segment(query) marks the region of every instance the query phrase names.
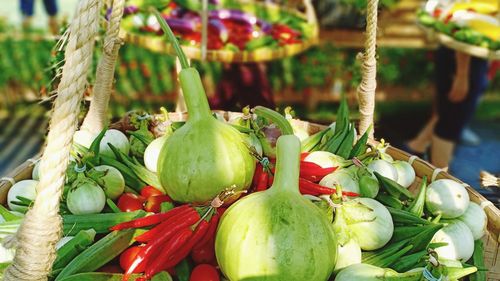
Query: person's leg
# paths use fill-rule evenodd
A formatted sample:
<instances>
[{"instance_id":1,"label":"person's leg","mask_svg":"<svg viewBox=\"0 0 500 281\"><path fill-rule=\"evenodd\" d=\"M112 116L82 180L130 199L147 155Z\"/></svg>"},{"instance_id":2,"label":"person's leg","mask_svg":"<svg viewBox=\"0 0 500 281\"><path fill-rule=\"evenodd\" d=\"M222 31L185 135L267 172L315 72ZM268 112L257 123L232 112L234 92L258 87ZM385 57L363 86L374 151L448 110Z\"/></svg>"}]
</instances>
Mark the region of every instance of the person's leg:
<instances>
[{"instance_id":1,"label":"person's leg","mask_svg":"<svg viewBox=\"0 0 500 281\"><path fill-rule=\"evenodd\" d=\"M23 18L22 21L22 26L24 30L28 30L31 26L31 23L34 12L34 0L20 0L20 7Z\"/></svg>"},{"instance_id":2,"label":"person's leg","mask_svg":"<svg viewBox=\"0 0 500 281\"><path fill-rule=\"evenodd\" d=\"M431 156L431 163L435 166L443 169L448 170L449 165L451 162L453 156L453 152L456 144L452 141L441 138L436 135L432 135Z\"/></svg>"},{"instance_id":3,"label":"person's leg","mask_svg":"<svg viewBox=\"0 0 500 281\"><path fill-rule=\"evenodd\" d=\"M451 102L448 98L448 94L442 96L439 101L440 117L436 125L432 142L432 148L431 163L440 168L446 168L451 161L455 144L459 139L465 127L470 121L474 114L479 98L487 86L487 62L476 58L472 58L469 68L469 87L466 98L459 102Z\"/></svg>"},{"instance_id":4,"label":"person's leg","mask_svg":"<svg viewBox=\"0 0 500 281\"><path fill-rule=\"evenodd\" d=\"M433 114L430 119L416 137L411 140L407 143L408 147L412 150L419 153L425 153L427 149L430 145L431 143L435 125L439 117L435 114Z\"/></svg>"},{"instance_id":5,"label":"person's leg","mask_svg":"<svg viewBox=\"0 0 500 281\"><path fill-rule=\"evenodd\" d=\"M56 0L43 0L46 11L49 16L48 23L49 29L51 33L55 35L59 33L59 26L58 22L57 17L58 10Z\"/></svg>"},{"instance_id":6,"label":"person's leg","mask_svg":"<svg viewBox=\"0 0 500 281\"><path fill-rule=\"evenodd\" d=\"M456 121L455 116L460 109L456 106L458 105L452 102L447 98L451 89L455 74L456 63L455 58L455 52L446 48L440 48L436 54L436 98L435 109L439 117L436 121L431 136L431 149L430 162L438 168L447 168L452 158L455 145L454 141L458 138L457 127L460 121Z\"/></svg>"},{"instance_id":7,"label":"person's leg","mask_svg":"<svg viewBox=\"0 0 500 281\"><path fill-rule=\"evenodd\" d=\"M472 58L471 60L470 87L470 92L473 96L473 100L471 101L473 105L473 112L475 112L479 104L480 98L487 88L489 71L487 61L479 58ZM466 122L466 125L462 132L460 139L460 143L466 145L479 145L481 141L480 137L469 128L470 122L473 115L472 113L465 122Z\"/></svg>"}]
</instances>

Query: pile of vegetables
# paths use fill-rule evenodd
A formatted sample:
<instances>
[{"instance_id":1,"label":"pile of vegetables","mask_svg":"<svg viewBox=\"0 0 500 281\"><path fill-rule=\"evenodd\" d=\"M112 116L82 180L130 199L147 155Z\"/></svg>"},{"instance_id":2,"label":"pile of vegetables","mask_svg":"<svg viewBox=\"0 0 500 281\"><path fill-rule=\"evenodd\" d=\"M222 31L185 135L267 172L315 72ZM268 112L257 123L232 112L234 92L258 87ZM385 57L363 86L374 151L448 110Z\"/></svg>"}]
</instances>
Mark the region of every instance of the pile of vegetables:
<instances>
[{"instance_id":1,"label":"pile of vegetables","mask_svg":"<svg viewBox=\"0 0 500 281\"><path fill-rule=\"evenodd\" d=\"M261 48L275 48L280 46L300 43L313 36L313 28L304 20L297 16L290 14L280 13L279 17L264 14L260 15L262 9L258 7L250 9L244 6L237 5L235 1L223 1L228 3L219 3L222 1L213 1L209 6L208 23L208 34L207 49L212 50L226 50L238 52L245 50L251 51ZM182 45L195 46L201 46L201 2L185 1L156 1L154 6L161 10L162 15L176 35L180 36ZM125 10L123 25L127 31L151 36L161 36L163 32L157 18L147 10L152 1L139 1L128 1L128 6Z\"/></svg>"},{"instance_id":2,"label":"pile of vegetables","mask_svg":"<svg viewBox=\"0 0 500 281\"><path fill-rule=\"evenodd\" d=\"M189 117L186 122L172 122L164 108L159 116L142 112L130 112L119 122L95 135L79 130L75 135L60 211L63 218L63 237L57 246L57 257L49 280L186 280L197 281L220 280L224 277L230 280L422 280L455 280L471 274L475 280L486 280L481 239L486 231L487 218L481 207L471 202L464 187L454 181L443 179L430 182L425 178L418 180L410 163L394 160L385 151L387 144L372 145L368 141L368 131L359 137L350 118L346 99L342 101L336 122L310 136L288 108L283 114L263 107L247 108L229 120L211 112L197 71L190 67L174 35L159 13L155 12L164 31L175 46L181 62L180 82L188 105ZM39 170L36 164L31 179L17 182L8 193L8 209L0 206L0 238L5 239L16 232L35 195ZM3 267L11 263L15 249L1 248Z\"/></svg>"},{"instance_id":3,"label":"pile of vegetables","mask_svg":"<svg viewBox=\"0 0 500 281\"><path fill-rule=\"evenodd\" d=\"M458 3L440 4L436 1L429 0L426 5L425 8L418 13L418 19L420 23L426 26L448 35L459 41L493 50L500 50L500 20L495 16L498 12L498 5L482 2Z\"/></svg>"}]
</instances>

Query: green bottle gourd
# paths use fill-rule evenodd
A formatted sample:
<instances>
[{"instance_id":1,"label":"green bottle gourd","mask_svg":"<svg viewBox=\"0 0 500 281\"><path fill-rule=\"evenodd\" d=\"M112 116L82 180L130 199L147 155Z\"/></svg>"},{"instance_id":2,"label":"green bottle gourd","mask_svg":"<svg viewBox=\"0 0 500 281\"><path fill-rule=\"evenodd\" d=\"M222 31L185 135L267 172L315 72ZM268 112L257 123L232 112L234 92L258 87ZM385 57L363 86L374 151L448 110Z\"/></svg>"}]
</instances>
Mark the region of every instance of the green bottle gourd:
<instances>
[{"instance_id":1,"label":"green bottle gourd","mask_svg":"<svg viewBox=\"0 0 500 281\"><path fill-rule=\"evenodd\" d=\"M211 200L226 188L232 188L236 191L245 190L251 185L256 163L245 143L244 135L228 124L219 121L212 117L207 98L198 71L190 67L172 32L159 13L155 13L165 33L169 35L170 40L174 46L181 62L182 68L179 74L179 79L184 95L189 115L188 119L184 126L174 132L166 141L161 150L157 167L160 183L172 199L179 202L203 202Z\"/></svg>"},{"instance_id":2,"label":"green bottle gourd","mask_svg":"<svg viewBox=\"0 0 500 281\"><path fill-rule=\"evenodd\" d=\"M299 139L293 135L282 135L277 142L277 161L275 178L272 187L266 191L253 193L239 200L227 210L221 219L216 237L215 248L217 260L222 271L229 280L265 281L323 281L328 280L334 268L337 256L337 243L331 224L320 209L300 194L298 185L299 173L299 157L301 145Z\"/></svg>"}]
</instances>

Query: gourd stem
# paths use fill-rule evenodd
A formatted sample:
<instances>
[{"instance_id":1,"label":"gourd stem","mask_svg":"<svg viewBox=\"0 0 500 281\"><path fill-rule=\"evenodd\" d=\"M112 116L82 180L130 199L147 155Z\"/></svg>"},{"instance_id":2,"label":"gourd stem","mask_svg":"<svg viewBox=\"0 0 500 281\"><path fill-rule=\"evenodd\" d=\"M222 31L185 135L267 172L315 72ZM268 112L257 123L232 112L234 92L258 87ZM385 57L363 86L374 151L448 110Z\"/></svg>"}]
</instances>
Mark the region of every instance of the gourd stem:
<instances>
[{"instance_id":1,"label":"gourd stem","mask_svg":"<svg viewBox=\"0 0 500 281\"><path fill-rule=\"evenodd\" d=\"M197 70L189 66L189 63L184 53L171 29L166 22L159 11L153 8L153 12L159 22L162 29L172 43L180 62L182 69L179 73L179 79L186 103L187 108L189 115L189 120L198 120L208 118L210 115L210 109L200 76Z\"/></svg>"},{"instance_id":2,"label":"gourd stem","mask_svg":"<svg viewBox=\"0 0 500 281\"><path fill-rule=\"evenodd\" d=\"M278 126L278 127L281 131L282 135L293 135L293 129L289 122L282 115L275 111L265 107L261 106L256 106L254 109L255 114L256 114L270 120Z\"/></svg>"},{"instance_id":3,"label":"gourd stem","mask_svg":"<svg viewBox=\"0 0 500 281\"><path fill-rule=\"evenodd\" d=\"M181 47L173 32L164 19L161 14L157 9L152 9L152 11L160 25L160 26L165 34L167 34L167 37L173 46L176 53L179 59L182 69L186 69L190 67L188 60Z\"/></svg>"},{"instance_id":4,"label":"gourd stem","mask_svg":"<svg viewBox=\"0 0 500 281\"><path fill-rule=\"evenodd\" d=\"M278 138L277 145L276 171L274 181L271 190L282 191L286 190L287 192L299 194L299 183L300 151L301 145L299 139L293 135L283 135Z\"/></svg>"},{"instance_id":5,"label":"gourd stem","mask_svg":"<svg viewBox=\"0 0 500 281\"><path fill-rule=\"evenodd\" d=\"M200 76L198 72L195 68L189 68L185 69L182 69L179 74L179 79L184 95L189 116L188 122L191 120L199 120L207 118L212 118L208 100L206 96Z\"/></svg>"}]
</instances>

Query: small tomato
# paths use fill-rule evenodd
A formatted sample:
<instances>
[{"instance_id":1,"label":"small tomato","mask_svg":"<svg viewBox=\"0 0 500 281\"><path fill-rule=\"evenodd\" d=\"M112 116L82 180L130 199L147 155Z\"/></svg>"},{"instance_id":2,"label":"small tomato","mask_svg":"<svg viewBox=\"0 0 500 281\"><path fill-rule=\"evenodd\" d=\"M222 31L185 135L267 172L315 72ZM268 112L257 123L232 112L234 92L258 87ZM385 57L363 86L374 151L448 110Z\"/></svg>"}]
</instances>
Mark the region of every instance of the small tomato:
<instances>
[{"instance_id":1,"label":"small tomato","mask_svg":"<svg viewBox=\"0 0 500 281\"><path fill-rule=\"evenodd\" d=\"M192 281L219 281L220 279L219 274L217 270L214 266L207 264L200 264L194 268L192 272L189 280Z\"/></svg>"},{"instance_id":2,"label":"small tomato","mask_svg":"<svg viewBox=\"0 0 500 281\"><path fill-rule=\"evenodd\" d=\"M120 210L124 212L130 212L143 209L143 205L145 201L145 198L141 196L133 194L134 193L123 193L125 194L121 195L118 201L117 205Z\"/></svg>"}]
</instances>

